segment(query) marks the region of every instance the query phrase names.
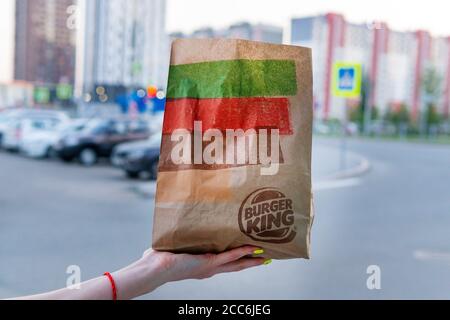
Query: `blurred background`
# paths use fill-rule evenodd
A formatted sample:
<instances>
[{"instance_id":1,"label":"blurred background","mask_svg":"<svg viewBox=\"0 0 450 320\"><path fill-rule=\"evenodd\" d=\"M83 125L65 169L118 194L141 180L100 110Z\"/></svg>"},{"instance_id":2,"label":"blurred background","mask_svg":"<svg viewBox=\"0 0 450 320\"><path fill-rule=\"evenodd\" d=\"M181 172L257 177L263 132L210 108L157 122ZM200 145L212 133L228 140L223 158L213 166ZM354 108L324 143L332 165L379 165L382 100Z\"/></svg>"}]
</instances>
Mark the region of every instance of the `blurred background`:
<instances>
[{"instance_id":1,"label":"blurred background","mask_svg":"<svg viewBox=\"0 0 450 320\"><path fill-rule=\"evenodd\" d=\"M313 2L254 0L236 1L176 0L1 0L0 10L0 298L30 294L65 287L71 265L80 267L82 281L121 267L138 258L151 244L153 206L171 41L176 38L236 38L309 47L313 49L314 89L314 131L313 176L316 210L311 261L278 261L269 267L233 275L223 275L208 281L187 281L165 286L145 298L180 299L251 299L450 298L450 27L444 2L439 0L389 1L359 1L317 0ZM361 89L357 96L342 98L333 93L334 68L341 62L362 66ZM372 270L376 270L380 286L370 286Z\"/></svg>"}]
</instances>

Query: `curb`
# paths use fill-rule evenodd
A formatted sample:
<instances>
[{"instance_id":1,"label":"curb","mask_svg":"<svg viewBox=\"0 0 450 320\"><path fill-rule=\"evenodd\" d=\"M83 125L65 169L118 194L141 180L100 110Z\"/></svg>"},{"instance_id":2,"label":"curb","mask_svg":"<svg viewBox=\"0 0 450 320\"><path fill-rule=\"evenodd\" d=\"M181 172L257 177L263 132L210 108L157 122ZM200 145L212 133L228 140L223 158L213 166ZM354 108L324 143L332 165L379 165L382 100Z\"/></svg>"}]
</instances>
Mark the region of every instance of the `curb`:
<instances>
[{"instance_id":1,"label":"curb","mask_svg":"<svg viewBox=\"0 0 450 320\"><path fill-rule=\"evenodd\" d=\"M367 173L371 170L372 165L368 159L362 156L352 153L350 154L361 159L358 165L352 168L341 171L333 174L329 176L325 179L323 180L339 180L353 178L361 176Z\"/></svg>"}]
</instances>

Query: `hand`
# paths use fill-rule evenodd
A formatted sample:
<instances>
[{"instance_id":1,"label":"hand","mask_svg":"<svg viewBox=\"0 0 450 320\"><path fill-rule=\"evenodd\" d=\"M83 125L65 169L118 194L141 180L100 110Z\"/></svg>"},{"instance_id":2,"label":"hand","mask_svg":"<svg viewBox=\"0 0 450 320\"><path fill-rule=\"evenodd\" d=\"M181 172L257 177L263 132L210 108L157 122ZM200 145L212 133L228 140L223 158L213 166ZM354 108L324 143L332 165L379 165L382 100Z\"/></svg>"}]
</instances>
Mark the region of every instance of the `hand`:
<instances>
[{"instance_id":1,"label":"hand","mask_svg":"<svg viewBox=\"0 0 450 320\"><path fill-rule=\"evenodd\" d=\"M189 254L176 254L165 252L159 252L151 250L147 251L141 259L133 264L112 274L118 289L118 295L119 299L131 299L151 292L165 283L190 279L206 279L220 273L235 272L269 263L272 261L263 258L259 258L254 256L264 253L261 249L253 246L246 246L218 254L191 255ZM109 282L107 287L109 290Z\"/></svg>"},{"instance_id":2,"label":"hand","mask_svg":"<svg viewBox=\"0 0 450 320\"><path fill-rule=\"evenodd\" d=\"M249 246L239 248L235 249L219 254L189 255L191 254L176 254L164 252L159 252L150 250L145 253L143 258L143 262L150 266L156 267L156 273L160 275L166 282L170 282L191 279L205 279L221 273L236 272L270 263L272 261L262 258L254 257L258 254L264 253L260 248Z\"/></svg>"}]
</instances>

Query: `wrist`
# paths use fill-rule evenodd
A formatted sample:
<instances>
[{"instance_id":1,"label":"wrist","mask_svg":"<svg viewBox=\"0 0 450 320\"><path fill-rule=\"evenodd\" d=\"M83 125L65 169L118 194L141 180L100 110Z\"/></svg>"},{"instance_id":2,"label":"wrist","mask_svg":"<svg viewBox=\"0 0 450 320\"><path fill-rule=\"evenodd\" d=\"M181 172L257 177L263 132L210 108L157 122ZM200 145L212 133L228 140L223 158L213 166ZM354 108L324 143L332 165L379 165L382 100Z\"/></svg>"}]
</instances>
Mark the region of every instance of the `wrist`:
<instances>
[{"instance_id":1,"label":"wrist","mask_svg":"<svg viewBox=\"0 0 450 320\"><path fill-rule=\"evenodd\" d=\"M143 258L129 266L112 274L117 286L117 295L119 300L128 300L150 293L160 286L167 282L159 270L158 266L147 261Z\"/></svg>"}]
</instances>

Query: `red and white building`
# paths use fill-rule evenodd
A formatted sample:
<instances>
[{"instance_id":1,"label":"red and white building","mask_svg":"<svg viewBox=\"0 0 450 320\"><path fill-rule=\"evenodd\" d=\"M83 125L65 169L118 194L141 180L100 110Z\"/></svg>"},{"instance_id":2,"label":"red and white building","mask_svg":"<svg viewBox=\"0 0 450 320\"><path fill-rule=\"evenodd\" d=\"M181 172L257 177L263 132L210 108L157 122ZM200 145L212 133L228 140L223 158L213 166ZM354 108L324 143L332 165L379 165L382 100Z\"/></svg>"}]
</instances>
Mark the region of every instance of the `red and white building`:
<instances>
[{"instance_id":1,"label":"red and white building","mask_svg":"<svg viewBox=\"0 0 450 320\"><path fill-rule=\"evenodd\" d=\"M442 114L449 115L450 103L450 37L442 38L433 38L427 31L401 32L390 30L388 25L384 23L358 24L348 23L341 14L329 13L325 15L293 19L291 23L291 44L313 48L314 88L316 115L317 119L342 119L345 113L345 105L349 102L339 98L333 97L331 85L332 81L333 65L335 61L345 61L361 63L363 67L364 78L370 85L368 101L371 107L376 106L383 115L389 108L403 104L408 107L413 117L417 118L424 105L423 82L424 73L429 68L434 68L442 80L438 108Z\"/></svg>"}]
</instances>

